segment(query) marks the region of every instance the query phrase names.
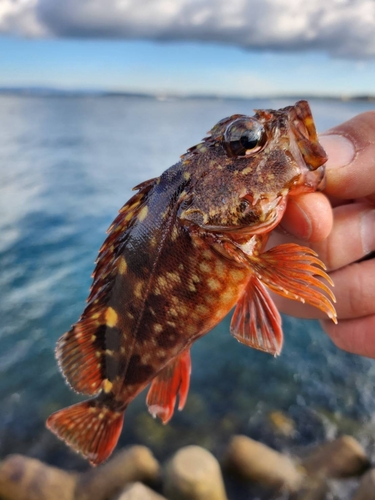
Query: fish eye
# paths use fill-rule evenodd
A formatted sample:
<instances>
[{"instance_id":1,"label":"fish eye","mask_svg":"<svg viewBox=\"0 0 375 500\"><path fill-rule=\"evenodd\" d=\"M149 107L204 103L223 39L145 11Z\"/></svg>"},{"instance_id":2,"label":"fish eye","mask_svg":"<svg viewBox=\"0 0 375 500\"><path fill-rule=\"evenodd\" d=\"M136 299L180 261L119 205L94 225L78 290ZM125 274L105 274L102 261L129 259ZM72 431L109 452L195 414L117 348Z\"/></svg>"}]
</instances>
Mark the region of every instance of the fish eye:
<instances>
[{"instance_id":1,"label":"fish eye","mask_svg":"<svg viewBox=\"0 0 375 500\"><path fill-rule=\"evenodd\" d=\"M234 121L227 126L224 135L223 145L229 157L247 156L260 150L265 144L267 137L263 126L257 121L255 119L242 117Z\"/></svg>"}]
</instances>

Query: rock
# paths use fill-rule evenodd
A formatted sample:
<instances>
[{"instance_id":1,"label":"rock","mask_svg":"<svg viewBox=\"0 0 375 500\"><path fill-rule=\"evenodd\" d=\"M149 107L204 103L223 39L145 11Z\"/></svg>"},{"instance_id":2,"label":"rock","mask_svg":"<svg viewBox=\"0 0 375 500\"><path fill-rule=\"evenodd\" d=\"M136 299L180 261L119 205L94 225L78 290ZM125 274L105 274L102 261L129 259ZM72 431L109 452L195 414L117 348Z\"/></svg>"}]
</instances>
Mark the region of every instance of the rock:
<instances>
[{"instance_id":1,"label":"rock","mask_svg":"<svg viewBox=\"0 0 375 500\"><path fill-rule=\"evenodd\" d=\"M329 486L327 482L324 478L318 477L306 477L300 489L297 493L293 494L289 497L289 500L327 500L330 490Z\"/></svg>"},{"instance_id":2,"label":"rock","mask_svg":"<svg viewBox=\"0 0 375 500\"><path fill-rule=\"evenodd\" d=\"M205 449L197 446L189 446L181 449L172 457L166 466L165 471L164 495L170 500L227 500L226 494L219 464L215 457Z\"/></svg>"},{"instance_id":3,"label":"rock","mask_svg":"<svg viewBox=\"0 0 375 500\"><path fill-rule=\"evenodd\" d=\"M371 469L365 474L361 480L359 487L353 499L354 500L375 500L375 469Z\"/></svg>"},{"instance_id":4,"label":"rock","mask_svg":"<svg viewBox=\"0 0 375 500\"><path fill-rule=\"evenodd\" d=\"M159 465L148 448L143 446L134 446L120 452L105 464L80 475L78 480L76 494L76 500L105 500L120 492L127 483L140 481L151 482L156 480L159 476L160 470Z\"/></svg>"},{"instance_id":5,"label":"rock","mask_svg":"<svg viewBox=\"0 0 375 500\"><path fill-rule=\"evenodd\" d=\"M243 479L250 481L259 483L265 487L274 490L284 490L288 492L296 492L300 487L304 477L291 460L286 456L248 437L239 435L234 437L230 443L224 461L225 466L232 472L238 475Z\"/></svg>"},{"instance_id":6,"label":"rock","mask_svg":"<svg viewBox=\"0 0 375 500\"><path fill-rule=\"evenodd\" d=\"M370 464L369 460L364 450L357 440L350 436L342 436L334 441L324 444L311 453L307 458L302 461L302 465L306 471L308 475L313 476L317 475L332 478L346 478L359 475L369 468Z\"/></svg>"},{"instance_id":7,"label":"rock","mask_svg":"<svg viewBox=\"0 0 375 500\"><path fill-rule=\"evenodd\" d=\"M141 483L137 482L132 484L125 488L121 494L115 500L166 500L166 499Z\"/></svg>"},{"instance_id":8,"label":"rock","mask_svg":"<svg viewBox=\"0 0 375 500\"><path fill-rule=\"evenodd\" d=\"M38 460L19 455L11 455L0 464L0 500L106 500L120 491L128 482L143 481L155 481L159 475L159 464L146 447L142 446L134 446L119 453L105 464L82 474L70 473L57 468L48 466Z\"/></svg>"},{"instance_id":9,"label":"rock","mask_svg":"<svg viewBox=\"0 0 375 500\"><path fill-rule=\"evenodd\" d=\"M66 500L73 500L77 477L77 474L69 473L54 467L50 467L36 459L34 459L20 455L9 455L0 465L0 498L3 500L49 500L53 499Z\"/></svg>"}]
</instances>

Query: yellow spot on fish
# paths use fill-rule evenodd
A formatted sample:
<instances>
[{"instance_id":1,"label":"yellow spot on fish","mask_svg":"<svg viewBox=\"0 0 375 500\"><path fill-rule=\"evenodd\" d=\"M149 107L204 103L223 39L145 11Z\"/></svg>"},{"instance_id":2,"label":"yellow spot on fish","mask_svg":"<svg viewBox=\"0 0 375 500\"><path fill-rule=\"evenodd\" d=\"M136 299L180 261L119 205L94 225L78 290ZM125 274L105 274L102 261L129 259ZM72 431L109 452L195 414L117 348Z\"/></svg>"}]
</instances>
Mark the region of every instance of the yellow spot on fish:
<instances>
[{"instance_id":1,"label":"yellow spot on fish","mask_svg":"<svg viewBox=\"0 0 375 500\"><path fill-rule=\"evenodd\" d=\"M102 414L101 412L98 416L99 419L104 419L105 415L103 411Z\"/></svg>"},{"instance_id":2,"label":"yellow spot on fish","mask_svg":"<svg viewBox=\"0 0 375 500\"><path fill-rule=\"evenodd\" d=\"M206 273L212 272L211 271L211 266L206 262L201 262L199 265L200 270Z\"/></svg>"},{"instance_id":3,"label":"yellow spot on fish","mask_svg":"<svg viewBox=\"0 0 375 500\"><path fill-rule=\"evenodd\" d=\"M157 278L157 282L160 287L163 288L167 287L168 285L167 279L163 276L160 276Z\"/></svg>"},{"instance_id":4,"label":"yellow spot on fish","mask_svg":"<svg viewBox=\"0 0 375 500\"><path fill-rule=\"evenodd\" d=\"M218 259L215 263L215 271L219 278L221 278L225 277L226 273L226 267L222 261Z\"/></svg>"},{"instance_id":5,"label":"yellow spot on fish","mask_svg":"<svg viewBox=\"0 0 375 500\"><path fill-rule=\"evenodd\" d=\"M166 322L167 325L172 327L175 328L177 326L175 322L169 321Z\"/></svg>"},{"instance_id":6,"label":"yellow spot on fish","mask_svg":"<svg viewBox=\"0 0 375 500\"><path fill-rule=\"evenodd\" d=\"M130 221L134 216L134 211L132 210L125 216L124 221L126 222Z\"/></svg>"},{"instance_id":7,"label":"yellow spot on fish","mask_svg":"<svg viewBox=\"0 0 375 500\"><path fill-rule=\"evenodd\" d=\"M108 307L105 313L105 321L107 326L111 328L117 325L118 317L117 313L116 312L112 307Z\"/></svg>"},{"instance_id":8,"label":"yellow spot on fish","mask_svg":"<svg viewBox=\"0 0 375 500\"><path fill-rule=\"evenodd\" d=\"M187 308L184 304L179 304L178 309L178 311L181 315L186 316L189 312L188 306Z\"/></svg>"},{"instance_id":9,"label":"yellow spot on fish","mask_svg":"<svg viewBox=\"0 0 375 500\"><path fill-rule=\"evenodd\" d=\"M191 278L194 283L199 283L201 281L198 275L194 274L193 275L192 273Z\"/></svg>"},{"instance_id":10,"label":"yellow spot on fish","mask_svg":"<svg viewBox=\"0 0 375 500\"><path fill-rule=\"evenodd\" d=\"M120 350L121 354L125 354L126 350L125 351L125 347L121 346Z\"/></svg>"},{"instance_id":11,"label":"yellow spot on fish","mask_svg":"<svg viewBox=\"0 0 375 500\"><path fill-rule=\"evenodd\" d=\"M178 234L178 230L176 226L173 227L171 238L173 242L174 241L177 239L179 232Z\"/></svg>"},{"instance_id":12,"label":"yellow spot on fish","mask_svg":"<svg viewBox=\"0 0 375 500\"><path fill-rule=\"evenodd\" d=\"M174 307L170 307L168 311L169 315L173 317L178 317L178 313L176 309Z\"/></svg>"},{"instance_id":13,"label":"yellow spot on fish","mask_svg":"<svg viewBox=\"0 0 375 500\"><path fill-rule=\"evenodd\" d=\"M130 319L134 319L134 315L130 312L127 312L126 314Z\"/></svg>"},{"instance_id":14,"label":"yellow spot on fish","mask_svg":"<svg viewBox=\"0 0 375 500\"><path fill-rule=\"evenodd\" d=\"M196 308L196 310L199 314L204 315L208 314L211 311L205 305L199 304Z\"/></svg>"},{"instance_id":15,"label":"yellow spot on fish","mask_svg":"<svg viewBox=\"0 0 375 500\"><path fill-rule=\"evenodd\" d=\"M207 284L209 288L213 291L217 291L218 290L221 288L221 284L217 279L213 278L209 278L207 281Z\"/></svg>"},{"instance_id":16,"label":"yellow spot on fish","mask_svg":"<svg viewBox=\"0 0 375 500\"><path fill-rule=\"evenodd\" d=\"M94 342L96 341L96 335L92 335L91 337L91 341Z\"/></svg>"},{"instance_id":17,"label":"yellow spot on fish","mask_svg":"<svg viewBox=\"0 0 375 500\"><path fill-rule=\"evenodd\" d=\"M101 313L95 313L91 316L92 320L93 318L94 320L99 318L100 314Z\"/></svg>"},{"instance_id":18,"label":"yellow spot on fish","mask_svg":"<svg viewBox=\"0 0 375 500\"><path fill-rule=\"evenodd\" d=\"M232 269L230 272L231 277L235 280L237 280L239 281L244 279L246 275L246 272L242 270L238 269Z\"/></svg>"},{"instance_id":19,"label":"yellow spot on fish","mask_svg":"<svg viewBox=\"0 0 375 500\"><path fill-rule=\"evenodd\" d=\"M152 354L150 352L146 352L146 353L142 355L142 361L147 364L152 358Z\"/></svg>"},{"instance_id":20,"label":"yellow spot on fish","mask_svg":"<svg viewBox=\"0 0 375 500\"><path fill-rule=\"evenodd\" d=\"M99 357L100 359L101 353L100 351L96 351L95 354L95 355L98 359Z\"/></svg>"},{"instance_id":21,"label":"yellow spot on fish","mask_svg":"<svg viewBox=\"0 0 375 500\"><path fill-rule=\"evenodd\" d=\"M138 298L142 298L142 293L143 283L144 282L138 281L135 286L134 289L134 295Z\"/></svg>"},{"instance_id":22,"label":"yellow spot on fish","mask_svg":"<svg viewBox=\"0 0 375 500\"><path fill-rule=\"evenodd\" d=\"M150 245L152 248L156 246L157 242L157 238L154 236L150 238Z\"/></svg>"},{"instance_id":23,"label":"yellow spot on fish","mask_svg":"<svg viewBox=\"0 0 375 500\"><path fill-rule=\"evenodd\" d=\"M108 379L104 379L103 382L103 388L105 393L107 393L111 392L113 386L112 382Z\"/></svg>"},{"instance_id":24,"label":"yellow spot on fish","mask_svg":"<svg viewBox=\"0 0 375 500\"><path fill-rule=\"evenodd\" d=\"M253 169L254 168L249 166L247 167L240 172L242 173L240 174L245 175L252 172Z\"/></svg>"},{"instance_id":25,"label":"yellow spot on fish","mask_svg":"<svg viewBox=\"0 0 375 500\"><path fill-rule=\"evenodd\" d=\"M196 292L197 290L194 284L192 283L191 282L188 286L188 290L192 292Z\"/></svg>"},{"instance_id":26,"label":"yellow spot on fish","mask_svg":"<svg viewBox=\"0 0 375 500\"><path fill-rule=\"evenodd\" d=\"M107 356L112 356L114 355L114 351L112 350L107 349L106 348L105 353Z\"/></svg>"},{"instance_id":27,"label":"yellow spot on fish","mask_svg":"<svg viewBox=\"0 0 375 500\"><path fill-rule=\"evenodd\" d=\"M140 211L138 214L138 220L141 222L145 219L148 214L148 207L146 204Z\"/></svg>"},{"instance_id":28,"label":"yellow spot on fish","mask_svg":"<svg viewBox=\"0 0 375 500\"><path fill-rule=\"evenodd\" d=\"M118 270L121 275L122 275L126 274L127 268L127 264L125 259L123 258L125 257L120 257L118 266Z\"/></svg>"},{"instance_id":29,"label":"yellow spot on fish","mask_svg":"<svg viewBox=\"0 0 375 500\"><path fill-rule=\"evenodd\" d=\"M190 179L191 175L189 172L184 172L183 176L186 181Z\"/></svg>"},{"instance_id":30,"label":"yellow spot on fish","mask_svg":"<svg viewBox=\"0 0 375 500\"><path fill-rule=\"evenodd\" d=\"M181 279L178 273L174 272L167 272L166 275L167 279L174 282L175 283L181 283Z\"/></svg>"},{"instance_id":31,"label":"yellow spot on fish","mask_svg":"<svg viewBox=\"0 0 375 500\"><path fill-rule=\"evenodd\" d=\"M228 288L222 295L221 293L221 301L226 302L228 302L233 301L234 297L234 291L232 288Z\"/></svg>"},{"instance_id":32,"label":"yellow spot on fish","mask_svg":"<svg viewBox=\"0 0 375 500\"><path fill-rule=\"evenodd\" d=\"M159 333L163 331L163 326L161 324L157 324L157 323L153 325L153 330L154 328L155 333Z\"/></svg>"},{"instance_id":33,"label":"yellow spot on fish","mask_svg":"<svg viewBox=\"0 0 375 500\"><path fill-rule=\"evenodd\" d=\"M207 250L204 250L202 254L205 259L210 260L212 259L212 253L211 251L206 249Z\"/></svg>"}]
</instances>

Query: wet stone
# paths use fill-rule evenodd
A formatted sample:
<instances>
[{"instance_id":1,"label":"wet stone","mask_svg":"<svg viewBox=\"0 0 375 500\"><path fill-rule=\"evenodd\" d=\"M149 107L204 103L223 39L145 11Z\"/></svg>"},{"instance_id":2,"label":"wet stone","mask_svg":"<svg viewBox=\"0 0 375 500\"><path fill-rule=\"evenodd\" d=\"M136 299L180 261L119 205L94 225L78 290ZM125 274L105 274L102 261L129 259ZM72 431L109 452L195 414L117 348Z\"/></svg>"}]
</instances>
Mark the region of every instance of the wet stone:
<instances>
[{"instance_id":1,"label":"wet stone","mask_svg":"<svg viewBox=\"0 0 375 500\"><path fill-rule=\"evenodd\" d=\"M209 452L203 448L196 446L189 446L179 450L171 459L168 463L165 469L165 477L164 492L166 497L170 500L227 500L226 494L219 464L215 457Z\"/></svg>"},{"instance_id":2,"label":"wet stone","mask_svg":"<svg viewBox=\"0 0 375 500\"><path fill-rule=\"evenodd\" d=\"M225 468L232 473L240 477L244 480L261 484L264 487L271 490L282 490L288 492L295 492L299 490L304 479L304 475L288 457L272 449L265 445L246 436L240 435L233 437L228 447L224 461Z\"/></svg>"}]
</instances>

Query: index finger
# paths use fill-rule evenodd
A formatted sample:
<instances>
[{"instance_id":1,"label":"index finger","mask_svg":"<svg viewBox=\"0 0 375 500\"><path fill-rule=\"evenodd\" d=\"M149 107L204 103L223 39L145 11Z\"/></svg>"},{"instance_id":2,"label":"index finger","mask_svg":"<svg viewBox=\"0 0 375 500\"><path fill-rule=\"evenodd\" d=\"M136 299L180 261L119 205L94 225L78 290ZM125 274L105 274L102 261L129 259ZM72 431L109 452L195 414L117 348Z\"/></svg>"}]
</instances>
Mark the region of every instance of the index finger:
<instances>
[{"instance_id":1,"label":"index finger","mask_svg":"<svg viewBox=\"0 0 375 500\"><path fill-rule=\"evenodd\" d=\"M345 199L366 197L375 193L375 111L370 111L356 116L352 119L331 129L320 136L319 140L328 154L328 159L326 171L327 179L325 193L332 196Z\"/></svg>"}]
</instances>

